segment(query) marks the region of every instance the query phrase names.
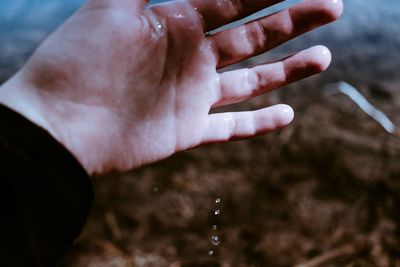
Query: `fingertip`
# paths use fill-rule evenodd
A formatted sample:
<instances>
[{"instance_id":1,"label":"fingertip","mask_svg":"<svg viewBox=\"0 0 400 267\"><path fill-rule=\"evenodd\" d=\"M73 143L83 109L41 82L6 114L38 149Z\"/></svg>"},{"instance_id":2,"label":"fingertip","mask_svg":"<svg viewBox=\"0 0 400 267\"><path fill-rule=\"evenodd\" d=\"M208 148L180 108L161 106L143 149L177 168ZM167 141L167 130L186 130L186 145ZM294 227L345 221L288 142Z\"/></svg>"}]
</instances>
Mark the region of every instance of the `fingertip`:
<instances>
[{"instance_id":1,"label":"fingertip","mask_svg":"<svg viewBox=\"0 0 400 267\"><path fill-rule=\"evenodd\" d=\"M317 15L323 16L324 20L326 23L331 22L336 20L342 15L343 11L343 1L341 0L304 0L303 3L304 4L311 7Z\"/></svg>"},{"instance_id":2,"label":"fingertip","mask_svg":"<svg viewBox=\"0 0 400 267\"><path fill-rule=\"evenodd\" d=\"M330 51L327 47L322 45L318 45L311 48L312 52L313 50L314 61L317 62L317 67L319 72L323 72L324 71L328 68L330 64L332 59L332 55Z\"/></svg>"},{"instance_id":3,"label":"fingertip","mask_svg":"<svg viewBox=\"0 0 400 267\"><path fill-rule=\"evenodd\" d=\"M306 49L300 52L295 56L294 55L293 60L289 60L290 64L287 65L292 65L296 67L300 66L301 75L293 75L297 78L294 79L292 78L289 80L298 80L297 76L304 77L316 74L325 71L329 66L331 62L332 58L330 51L327 47L320 45ZM295 69L297 68L292 68ZM298 72L293 72L296 73Z\"/></svg>"},{"instance_id":4,"label":"fingertip","mask_svg":"<svg viewBox=\"0 0 400 267\"><path fill-rule=\"evenodd\" d=\"M341 0L330 0L333 7L333 15L334 19L336 19L340 17L343 13L344 8L343 1Z\"/></svg>"},{"instance_id":5,"label":"fingertip","mask_svg":"<svg viewBox=\"0 0 400 267\"><path fill-rule=\"evenodd\" d=\"M324 14L325 12L327 19L328 17L330 21L334 21L336 20L342 15L343 11L343 4L342 0L319 0L321 3L322 1L321 5L323 8Z\"/></svg>"},{"instance_id":6,"label":"fingertip","mask_svg":"<svg viewBox=\"0 0 400 267\"><path fill-rule=\"evenodd\" d=\"M279 128L286 126L292 122L294 118L294 112L291 106L284 104L280 104L273 107L275 110L275 120L274 118L275 125Z\"/></svg>"}]
</instances>

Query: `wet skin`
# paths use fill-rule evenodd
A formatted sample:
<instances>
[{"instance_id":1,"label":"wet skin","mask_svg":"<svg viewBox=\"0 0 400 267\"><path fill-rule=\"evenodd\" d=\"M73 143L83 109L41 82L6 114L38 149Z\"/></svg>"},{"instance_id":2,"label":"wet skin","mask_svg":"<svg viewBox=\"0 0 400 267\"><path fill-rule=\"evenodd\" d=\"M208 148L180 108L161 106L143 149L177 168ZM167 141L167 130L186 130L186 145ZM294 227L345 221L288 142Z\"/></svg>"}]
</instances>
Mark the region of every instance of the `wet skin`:
<instances>
[{"instance_id":1,"label":"wet skin","mask_svg":"<svg viewBox=\"0 0 400 267\"><path fill-rule=\"evenodd\" d=\"M96 175L114 171L125 171L163 159L175 153L205 144L255 136L283 127L293 120L293 111L289 106L279 105L254 111L210 114L210 108L239 102L325 70L330 62L331 56L327 48L318 45L277 62L218 74L218 69L264 52L307 31L335 20L340 16L343 6L341 0L306 0L291 8L239 27L212 35L205 34L216 28L278 2L274 0L200 0L178 1L147 7L145 1L133 0L91 0L44 42L20 72L1 87L0 102L12 108L47 130L72 152L90 174Z\"/></svg>"}]
</instances>

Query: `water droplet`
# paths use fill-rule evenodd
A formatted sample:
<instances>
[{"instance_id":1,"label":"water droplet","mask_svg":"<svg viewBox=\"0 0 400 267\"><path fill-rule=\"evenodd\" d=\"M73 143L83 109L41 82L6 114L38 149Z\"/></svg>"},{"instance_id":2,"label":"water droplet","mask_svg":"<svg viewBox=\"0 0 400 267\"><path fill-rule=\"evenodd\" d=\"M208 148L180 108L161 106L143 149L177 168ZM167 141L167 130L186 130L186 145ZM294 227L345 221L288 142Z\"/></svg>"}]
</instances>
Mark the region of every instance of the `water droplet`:
<instances>
[{"instance_id":1,"label":"water droplet","mask_svg":"<svg viewBox=\"0 0 400 267\"><path fill-rule=\"evenodd\" d=\"M221 241L219 237L219 236L214 235L211 237L211 241L212 245L217 246L221 243Z\"/></svg>"},{"instance_id":2,"label":"water droplet","mask_svg":"<svg viewBox=\"0 0 400 267\"><path fill-rule=\"evenodd\" d=\"M214 255L214 251L212 250L211 249L208 253L209 256L213 256Z\"/></svg>"},{"instance_id":3,"label":"water droplet","mask_svg":"<svg viewBox=\"0 0 400 267\"><path fill-rule=\"evenodd\" d=\"M220 209L219 211L218 209L214 211L214 215L220 215Z\"/></svg>"},{"instance_id":4,"label":"water droplet","mask_svg":"<svg viewBox=\"0 0 400 267\"><path fill-rule=\"evenodd\" d=\"M213 225L212 228L213 230L217 230L218 228L218 226L217 225Z\"/></svg>"},{"instance_id":5,"label":"water droplet","mask_svg":"<svg viewBox=\"0 0 400 267\"><path fill-rule=\"evenodd\" d=\"M216 198L215 200L215 204L220 204L221 202L221 198Z\"/></svg>"},{"instance_id":6,"label":"water droplet","mask_svg":"<svg viewBox=\"0 0 400 267\"><path fill-rule=\"evenodd\" d=\"M185 17L181 14L176 14L173 16L177 19L182 19Z\"/></svg>"}]
</instances>

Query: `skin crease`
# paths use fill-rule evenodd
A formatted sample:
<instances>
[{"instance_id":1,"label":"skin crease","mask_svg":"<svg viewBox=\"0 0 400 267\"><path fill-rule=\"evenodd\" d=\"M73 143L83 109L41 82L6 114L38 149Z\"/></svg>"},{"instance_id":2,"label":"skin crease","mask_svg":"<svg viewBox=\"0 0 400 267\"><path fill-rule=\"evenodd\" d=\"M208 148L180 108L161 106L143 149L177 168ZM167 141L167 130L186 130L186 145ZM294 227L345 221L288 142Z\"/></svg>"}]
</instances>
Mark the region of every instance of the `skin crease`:
<instances>
[{"instance_id":1,"label":"skin crease","mask_svg":"<svg viewBox=\"0 0 400 267\"><path fill-rule=\"evenodd\" d=\"M335 0L305 0L296 7L260 20L261 28L254 28L254 24L208 36L205 32L272 4L276 1L243 0L240 5L238 1L203 0L177 1L145 8L145 2L137 0L91 0L41 45L21 71L0 88L0 103L12 108L45 129L74 154L90 175L99 175L114 171L122 172L163 159L175 153L205 144L255 136L283 127L293 119L293 110L285 104L253 111L235 113L209 114L210 108L239 102L325 70L332 59L327 48L319 46L306 50L286 59L265 65L218 74L217 69L268 50L304 32L335 20L342 13L342 2Z\"/></svg>"}]
</instances>

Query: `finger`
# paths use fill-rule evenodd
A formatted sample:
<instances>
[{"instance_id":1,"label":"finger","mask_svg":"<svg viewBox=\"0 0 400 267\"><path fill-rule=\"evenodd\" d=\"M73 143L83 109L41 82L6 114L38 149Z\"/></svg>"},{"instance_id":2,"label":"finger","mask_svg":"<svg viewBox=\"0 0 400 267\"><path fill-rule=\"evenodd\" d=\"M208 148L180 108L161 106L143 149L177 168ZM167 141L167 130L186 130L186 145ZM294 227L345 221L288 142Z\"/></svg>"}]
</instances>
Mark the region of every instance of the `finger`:
<instances>
[{"instance_id":1,"label":"finger","mask_svg":"<svg viewBox=\"0 0 400 267\"><path fill-rule=\"evenodd\" d=\"M205 27L205 31L209 31L241 18L245 17L250 14L267 7L282 1L284 0L189 0L189 2L199 13L203 19Z\"/></svg>"},{"instance_id":2,"label":"finger","mask_svg":"<svg viewBox=\"0 0 400 267\"><path fill-rule=\"evenodd\" d=\"M219 61L218 68L226 66L267 51L301 34L335 20L341 15L343 8L342 0L306 0L301 3L293 7L256 21L254 21L236 28L221 32L209 37L215 45Z\"/></svg>"},{"instance_id":3,"label":"finger","mask_svg":"<svg viewBox=\"0 0 400 267\"><path fill-rule=\"evenodd\" d=\"M236 103L286 85L290 83L324 71L329 65L331 61L331 55L328 49L323 46L315 46L283 60L269 64L262 65L251 68L229 71L221 74L220 79L220 87L219 98L213 106L215 107L225 105Z\"/></svg>"},{"instance_id":4,"label":"finger","mask_svg":"<svg viewBox=\"0 0 400 267\"><path fill-rule=\"evenodd\" d=\"M254 111L241 112L223 113L213 114L209 115L209 124L204 136L202 143L210 143L223 142L232 140L252 137L266 133L283 127L289 124L293 119L294 113L291 107L286 105L278 105Z\"/></svg>"}]
</instances>

